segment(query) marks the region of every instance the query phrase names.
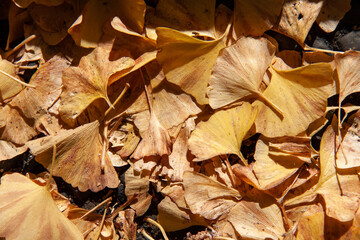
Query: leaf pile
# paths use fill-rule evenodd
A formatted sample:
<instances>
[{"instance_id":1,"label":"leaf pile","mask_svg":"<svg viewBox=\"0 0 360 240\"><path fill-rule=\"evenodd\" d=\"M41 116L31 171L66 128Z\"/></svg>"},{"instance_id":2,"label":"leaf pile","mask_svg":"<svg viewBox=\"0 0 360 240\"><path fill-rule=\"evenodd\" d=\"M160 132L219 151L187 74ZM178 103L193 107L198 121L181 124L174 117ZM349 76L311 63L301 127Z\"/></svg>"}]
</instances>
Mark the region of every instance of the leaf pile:
<instances>
[{"instance_id":1,"label":"leaf pile","mask_svg":"<svg viewBox=\"0 0 360 240\"><path fill-rule=\"evenodd\" d=\"M360 53L352 50L344 52L326 52L308 47L304 41L315 21L325 32L332 32L350 7L350 1L266 0L235 0L233 10L212 0L158 0L154 6L147 6L143 0L50 0L12 0L8 11L9 29L7 49L0 55L0 161L9 161L29 149L36 159L51 175L29 176L8 172L1 177L0 194L0 236L9 239L136 239L137 227L134 218L143 216L153 202L158 203L158 222L168 233L196 225L206 226L210 230L205 239L328 239L337 231L335 238L354 239L359 237L360 229L359 201L360 197L359 167L360 107L342 103L345 98L360 91ZM80 191L98 192L106 188L117 188L120 182L117 170L128 166L125 177L126 204L103 216L71 204L67 198L59 194L51 176L59 177ZM268 29L293 38L304 51L279 51L277 40L268 35ZM30 68L37 69L27 84L21 77ZM311 144L314 137L322 136L319 149ZM8 47L23 36L25 41L13 49ZM337 106L328 106L329 97L338 99ZM162 194L163 200L154 199L154 191ZM249 154L251 143L256 146ZM195 238L202 239L200 233Z\"/></svg>"}]
</instances>

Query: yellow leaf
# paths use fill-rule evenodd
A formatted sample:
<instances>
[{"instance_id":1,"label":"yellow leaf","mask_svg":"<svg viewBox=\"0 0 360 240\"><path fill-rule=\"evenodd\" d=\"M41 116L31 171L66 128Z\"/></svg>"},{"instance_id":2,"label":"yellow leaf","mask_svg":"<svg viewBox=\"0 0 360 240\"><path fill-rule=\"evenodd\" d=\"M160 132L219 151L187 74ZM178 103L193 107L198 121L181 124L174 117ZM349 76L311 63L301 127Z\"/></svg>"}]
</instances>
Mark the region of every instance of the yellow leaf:
<instances>
[{"instance_id":1,"label":"yellow leaf","mask_svg":"<svg viewBox=\"0 0 360 240\"><path fill-rule=\"evenodd\" d=\"M83 239L82 233L61 213L53 200L46 186L42 186L38 185L26 177L17 173L3 175L1 180L0 191L0 212L2 219L0 223L0 236L10 239Z\"/></svg>"},{"instance_id":2,"label":"yellow leaf","mask_svg":"<svg viewBox=\"0 0 360 240\"><path fill-rule=\"evenodd\" d=\"M242 160L245 165L247 165L247 163L240 151L241 145L244 138L252 126L257 114L257 109L253 107L248 103L245 103L241 106L225 110L216 111L207 121L200 122L192 133L189 140L189 150L196 156L196 160L199 161L209 159L216 156L226 154L235 154Z\"/></svg>"},{"instance_id":3,"label":"yellow leaf","mask_svg":"<svg viewBox=\"0 0 360 240\"><path fill-rule=\"evenodd\" d=\"M332 77L333 71L330 64L326 63L318 63L301 67L286 71L282 71L272 68L272 76L270 84L263 93L266 98L281 109L283 117L260 101L256 101L254 105L259 107L259 116L255 121L257 131L268 137L294 136L306 130L312 122L323 116L325 112L328 98L332 92L332 87L333 81Z\"/></svg>"},{"instance_id":4,"label":"yellow leaf","mask_svg":"<svg viewBox=\"0 0 360 240\"><path fill-rule=\"evenodd\" d=\"M68 31L77 45L87 48L96 48L103 33L103 26L106 21L111 19L115 16L118 16L129 28L138 33L142 33L143 29L146 5L143 0L89 0L87 3L82 13L79 17L69 29Z\"/></svg>"},{"instance_id":5,"label":"yellow leaf","mask_svg":"<svg viewBox=\"0 0 360 240\"><path fill-rule=\"evenodd\" d=\"M20 92L23 88L21 84L15 81L10 77L1 73L4 72L13 77L18 79L19 81L23 81L16 74L15 70L15 65L8 61L0 58L0 71L1 69L0 76L1 79L0 84L0 100L1 102L15 95Z\"/></svg>"},{"instance_id":6,"label":"yellow leaf","mask_svg":"<svg viewBox=\"0 0 360 240\"><path fill-rule=\"evenodd\" d=\"M235 0L234 10L233 31L233 36L235 40L239 38L244 35L247 36L261 36L265 31L270 30L277 21L281 11L284 0L268 1L270 0L259 0L255 1L247 0Z\"/></svg>"},{"instance_id":7,"label":"yellow leaf","mask_svg":"<svg viewBox=\"0 0 360 240\"><path fill-rule=\"evenodd\" d=\"M158 28L156 29L158 36L157 43L159 50L157 56L157 60L161 65L168 81L177 85L184 91L194 97L198 103L202 105L208 103L208 99L206 96L206 90L209 80L211 74L211 70L221 49L225 47L225 37L223 36L217 40L209 41L205 41L194 38L172 29L164 28Z\"/></svg>"}]
</instances>

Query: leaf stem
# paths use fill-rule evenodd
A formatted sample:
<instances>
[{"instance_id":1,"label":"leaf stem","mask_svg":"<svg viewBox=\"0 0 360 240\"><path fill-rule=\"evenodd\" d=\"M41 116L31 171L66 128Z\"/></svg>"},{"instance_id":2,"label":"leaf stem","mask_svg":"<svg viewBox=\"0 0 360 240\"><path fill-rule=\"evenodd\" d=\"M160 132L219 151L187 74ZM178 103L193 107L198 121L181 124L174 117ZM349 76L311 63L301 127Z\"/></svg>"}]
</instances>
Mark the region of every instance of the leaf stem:
<instances>
[{"instance_id":1,"label":"leaf stem","mask_svg":"<svg viewBox=\"0 0 360 240\"><path fill-rule=\"evenodd\" d=\"M4 59L6 59L13 54L23 46L27 43L28 43L37 37L35 36L37 35L32 35L28 37L19 44L14 48L13 49L8 51L4 53Z\"/></svg>"},{"instance_id":2,"label":"leaf stem","mask_svg":"<svg viewBox=\"0 0 360 240\"><path fill-rule=\"evenodd\" d=\"M145 217L144 220L158 227L162 233L164 237L165 240L169 240L164 229L163 228L159 223L152 219L148 217Z\"/></svg>"},{"instance_id":3,"label":"leaf stem","mask_svg":"<svg viewBox=\"0 0 360 240\"><path fill-rule=\"evenodd\" d=\"M35 86L30 84L28 84L24 82L23 82L20 80L14 77L0 69L0 73L6 76L20 84L25 86L28 87L35 88Z\"/></svg>"},{"instance_id":4,"label":"leaf stem","mask_svg":"<svg viewBox=\"0 0 360 240\"><path fill-rule=\"evenodd\" d=\"M281 109L273 103L266 97L261 93L259 92L254 92L261 100L265 102L265 104L269 105L276 113L276 114L280 115L281 119L285 118L284 117L284 115Z\"/></svg>"}]
</instances>

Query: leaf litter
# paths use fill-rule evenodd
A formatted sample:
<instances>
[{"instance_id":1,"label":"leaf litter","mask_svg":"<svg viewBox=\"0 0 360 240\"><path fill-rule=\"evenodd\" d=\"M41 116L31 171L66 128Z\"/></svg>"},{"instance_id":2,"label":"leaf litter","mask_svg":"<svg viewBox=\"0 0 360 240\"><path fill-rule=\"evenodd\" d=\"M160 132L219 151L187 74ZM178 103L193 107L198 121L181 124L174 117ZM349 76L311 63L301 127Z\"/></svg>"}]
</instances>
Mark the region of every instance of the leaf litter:
<instances>
[{"instance_id":1,"label":"leaf litter","mask_svg":"<svg viewBox=\"0 0 360 240\"><path fill-rule=\"evenodd\" d=\"M360 91L359 67L360 55L358 51L334 52L308 47L306 37L314 23L326 32L332 32L349 8L349 2L284 0L274 1L234 1L233 7L206 0L192 1L95 0L73 1L12 0L7 10L9 26L6 48L0 54L0 161L1 165L0 212L3 220L0 224L0 236L9 239L121 239L176 239L176 231L202 225L199 231L188 235L187 239L310 239L332 239L333 227L339 226L338 239L353 239L359 236L359 201L360 197L359 166L359 106L345 100ZM39 175L6 167L5 163L16 165L15 161L24 156L24 152L31 153L39 167L48 171ZM59 193L56 184L65 184L73 193L98 195L104 201L87 209L77 206L76 195ZM269 35L269 30L291 37L302 48L299 52L280 49L278 39ZM21 77L32 69L33 73L30 81ZM108 197L118 190L123 199ZM312 143L316 137L320 141L319 149ZM149 231L149 224L161 232ZM337 104L329 105L330 99L337 99ZM15 40L24 40L15 47Z\"/></svg>"}]
</instances>

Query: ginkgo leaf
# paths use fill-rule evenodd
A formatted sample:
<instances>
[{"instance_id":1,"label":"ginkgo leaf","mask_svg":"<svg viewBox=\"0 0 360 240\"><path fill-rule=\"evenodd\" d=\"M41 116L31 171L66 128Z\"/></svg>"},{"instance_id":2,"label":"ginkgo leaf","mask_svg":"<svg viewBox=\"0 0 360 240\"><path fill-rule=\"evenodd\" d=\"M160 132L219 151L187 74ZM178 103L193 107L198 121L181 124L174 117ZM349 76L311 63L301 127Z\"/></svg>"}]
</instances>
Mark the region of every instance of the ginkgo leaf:
<instances>
[{"instance_id":1,"label":"ginkgo leaf","mask_svg":"<svg viewBox=\"0 0 360 240\"><path fill-rule=\"evenodd\" d=\"M276 23L281 11L284 0L278 0L274 1L264 0L253 1L247 0L236 0L234 5L233 36L236 41L239 38L244 35L247 36L261 36L266 31L272 28L272 26Z\"/></svg>"},{"instance_id":2,"label":"ginkgo leaf","mask_svg":"<svg viewBox=\"0 0 360 240\"><path fill-rule=\"evenodd\" d=\"M293 0L286 0L282 8L282 12L280 20L278 24L274 29L292 38L297 41L300 45L304 45L304 42L308 33L320 12L323 5L325 1L317 1L305 0L301 1Z\"/></svg>"},{"instance_id":3,"label":"ginkgo leaf","mask_svg":"<svg viewBox=\"0 0 360 240\"><path fill-rule=\"evenodd\" d=\"M155 27L166 27L183 32L184 33L191 36L195 34L196 35L212 37L215 37L215 29L214 25L215 11L215 0L197 0L199 1L185 0L180 1L174 0L161 0L157 2L156 9L149 8L147 11L147 35L152 39L156 39Z\"/></svg>"},{"instance_id":4,"label":"ginkgo leaf","mask_svg":"<svg viewBox=\"0 0 360 240\"><path fill-rule=\"evenodd\" d=\"M310 150L310 138L290 138L268 139L261 137L257 142L254 157L256 161L253 166L253 170L259 183L260 189L268 189L276 186L283 182L292 175L306 162L310 162L311 153Z\"/></svg>"},{"instance_id":5,"label":"ginkgo leaf","mask_svg":"<svg viewBox=\"0 0 360 240\"><path fill-rule=\"evenodd\" d=\"M37 134L37 132L34 128L33 122L28 119L22 117L21 113L18 108L13 108L9 105L5 105L7 106L0 108L0 132L2 140L7 140L11 142L16 144L23 145L29 140Z\"/></svg>"},{"instance_id":6,"label":"ginkgo leaf","mask_svg":"<svg viewBox=\"0 0 360 240\"><path fill-rule=\"evenodd\" d=\"M341 173L336 171L335 152L338 148L339 140L337 135L336 137L337 127L337 121L336 117L333 117L332 123L325 131L321 140L320 147L320 175L317 184L311 189L287 201L285 205L293 205L300 202L304 202L312 196L319 194L324 198L326 205L325 212L327 216L334 218L341 222L346 222L352 220L359 205L358 201L360 197L360 183L357 174L352 172L345 172Z\"/></svg>"},{"instance_id":7,"label":"ginkgo leaf","mask_svg":"<svg viewBox=\"0 0 360 240\"><path fill-rule=\"evenodd\" d=\"M286 71L281 71L271 68L272 75L270 84L262 94L271 102L280 108L283 114L283 118L276 112L262 102L257 101L253 104L259 107L259 116L255 121L257 131L268 137L294 136L306 130L310 124L322 116L325 112L327 103L327 99L332 93L333 78L332 77L333 71L330 64L326 63L318 63L301 67Z\"/></svg>"},{"instance_id":8,"label":"ginkgo leaf","mask_svg":"<svg viewBox=\"0 0 360 240\"><path fill-rule=\"evenodd\" d=\"M192 133L188 142L190 151L196 156L197 161L209 159L216 156L226 154L235 154L242 160L245 165L247 165L247 163L240 151L241 145L244 138L252 126L257 114L257 109L253 107L248 103L242 104L244 105L229 109L217 111L206 121L198 123L195 130Z\"/></svg>"},{"instance_id":9,"label":"ginkgo leaf","mask_svg":"<svg viewBox=\"0 0 360 240\"><path fill-rule=\"evenodd\" d=\"M306 210L302 215L298 223L296 235L297 239L326 239L324 238L324 234L325 220L324 211L320 204L316 204L318 205L312 205L306 208Z\"/></svg>"},{"instance_id":10,"label":"ginkgo leaf","mask_svg":"<svg viewBox=\"0 0 360 240\"><path fill-rule=\"evenodd\" d=\"M351 6L350 2L352 1L350 0L340 1L332 0L328 0L326 1L325 1L319 14L316 20L316 21L321 29L328 33L333 32L336 28L341 19L343 18L346 12L350 10Z\"/></svg>"},{"instance_id":11,"label":"ginkgo leaf","mask_svg":"<svg viewBox=\"0 0 360 240\"><path fill-rule=\"evenodd\" d=\"M85 191L89 189L95 192L102 190L106 187L113 188L117 187L119 180L116 172L107 154L102 157L103 151L103 145L100 139L99 127L100 125L98 121L83 125L75 129L67 130L63 130L56 135L37 139L27 142L27 145L36 157L36 160L49 170L52 170L54 176L60 176L74 187L78 187L80 191ZM57 152L54 164L51 163L51 157L53 145L57 146Z\"/></svg>"},{"instance_id":12,"label":"ginkgo leaf","mask_svg":"<svg viewBox=\"0 0 360 240\"><path fill-rule=\"evenodd\" d=\"M70 63L64 57L60 55L56 55L44 64L40 66L36 73L35 73L30 81L34 88L28 88L24 89L21 93L16 96L10 104L13 107L20 109L22 113L26 118L33 119L37 120L43 115L47 114L50 107L57 101L60 96L61 92L62 80L62 72L68 67Z\"/></svg>"},{"instance_id":13,"label":"ginkgo leaf","mask_svg":"<svg viewBox=\"0 0 360 240\"><path fill-rule=\"evenodd\" d=\"M0 161L11 159L23 153L27 150L27 146L17 147L15 145L10 142L2 140L0 140Z\"/></svg>"},{"instance_id":14,"label":"ginkgo leaf","mask_svg":"<svg viewBox=\"0 0 360 240\"><path fill-rule=\"evenodd\" d=\"M335 54L335 61L338 74L338 84L337 88L339 96L339 102L342 102L346 97L352 93L359 92L360 90L360 86L359 82L360 76L360 54L358 51L354 51L350 50L342 54Z\"/></svg>"},{"instance_id":15,"label":"ginkgo leaf","mask_svg":"<svg viewBox=\"0 0 360 240\"><path fill-rule=\"evenodd\" d=\"M67 35L67 29L69 28L76 18L75 10L73 4L65 3L57 6L47 6L35 4L32 4L27 8L31 17L38 28L39 26L39 31L43 40L50 45L56 45L62 41Z\"/></svg>"},{"instance_id":16,"label":"ginkgo leaf","mask_svg":"<svg viewBox=\"0 0 360 240\"><path fill-rule=\"evenodd\" d=\"M350 120L351 126L345 129L346 133L342 140L341 145L337 153L337 167L340 169L344 169L351 168L360 167L360 132L359 128L360 124L360 111L358 111L353 115L352 115Z\"/></svg>"},{"instance_id":17,"label":"ginkgo leaf","mask_svg":"<svg viewBox=\"0 0 360 240\"><path fill-rule=\"evenodd\" d=\"M217 218L222 215L226 214L236 203L236 201L242 197L240 193L237 190L220 183L202 174L194 172L184 172L183 178L184 192L185 199L192 213L197 214L207 219L212 220Z\"/></svg>"},{"instance_id":18,"label":"ginkgo leaf","mask_svg":"<svg viewBox=\"0 0 360 240\"><path fill-rule=\"evenodd\" d=\"M280 239L285 232L281 211L273 199L266 195L262 193L258 193L255 199L250 199L244 198L233 207L222 219L231 223L238 234L244 239Z\"/></svg>"},{"instance_id":19,"label":"ginkgo leaf","mask_svg":"<svg viewBox=\"0 0 360 240\"><path fill-rule=\"evenodd\" d=\"M161 27L156 29L158 36L157 43L159 50L157 55L157 59L164 71L166 77L168 81L177 85L184 91L194 97L198 103L202 105L208 103L208 99L206 96L206 90L209 80L211 74L211 70L221 49L225 47L225 37L223 36L217 40L209 41L205 41L194 38L175 30Z\"/></svg>"},{"instance_id":20,"label":"ginkgo leaf","mask_svg":"<svg viewBox=\"0 0 360 240\"><path fill-rule=\"evenodd\" d=\"M251 94L255 94L261 97L261 93L259 89L266 70L268 69L275 52L275 48L267 39L263 38L242 37L234 44L222 50L219 55L213 68L207 93L209 98L209 103L212 108L216 109L241 99Z\"/></svg>"},{"instance_id":21,"label":"ginkgo leaf","mask_svg":"<svg viewBox=\"0 0 360 240\"><path fill-rule=\"evenodd\" d=\"M124 24L134 31L142 33L144 25L144 21L146 6L145 2L142 0L100 0L102 1L94 0L87 1L87 3L81 15L68 30L69 33L73 38L77 45L87 48L96 48L103 33L103 26L106 21L113 18L114 16L118 16Z\"/></svg>"},{"instance_id":22,"label":"ginkgo leaf","mask_svg":"<svg viewBox=\"0 0 360 240\"><path fill-rule=\"evenodd\" d=\"M171 151L171 144L170 137L166 129L160 124L155 112L151 112L147 130L145 134L135 150L131 157L137 159L143 158L149 156L156 156L169 155Z\"/></svg>"},{"instance_id":23,"label":"ginkgo leaf","mask_svg":"<svg viewBox=\"0 0 360 240\"><path fill-rule=\"evenodd\" d=\"M133 66L134 64L134 60L128 57L124 57L114 61L110 61L108 57L112 43L107 42L97 48L90 54L81 58L80 62L78 67L70 67L65 70L62 77L63 85L63 90L61 94L61 99L60 114L62 119L70 124L78 116L95 100L101 98L105 99L110 106L112 106L107 94L107 89L109 78L114 74L120 72Z\"/></svg>"},{"instance_id":24,"label":"ginkgo leaf","mask_svg":"<svg viewBox=\"0 0 360 240\"><path fill-rule=\"evenodd\" d=\"M42 186L38 185L26 177L18 173L7 174L1 178L0 193L0 213L2 217L0 224L0 236L10 239L83 239L82 233L61 213L53 200L46 186Z\"/></svg>"},{"instance_id":25,"label":"ginkgo leaf","mask_svg":"<svg viewBox=\"0 0 360 240\"><path fill-rule=\"evenodd\" d=\"M16 76L15 65L8 61L0 58L0 80L1 78L0 85L0 100L1 102L6 99L10 98L18 93L23 89L22 84L18 82L13 80L12 77L16 78L19 81L21 81L20 77ZM10 75L10 77L8 76L6 75Z\"/></svg>"}]
</instances>

